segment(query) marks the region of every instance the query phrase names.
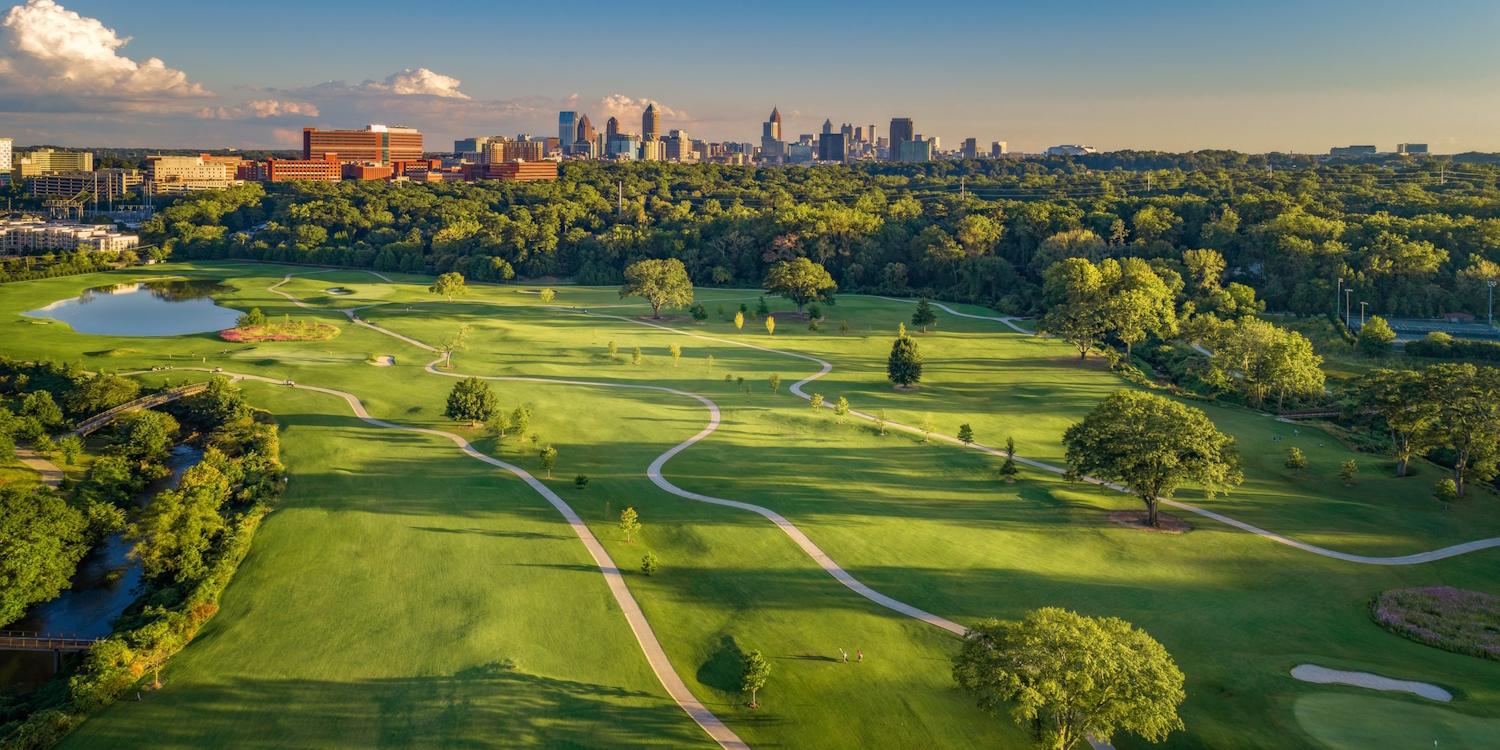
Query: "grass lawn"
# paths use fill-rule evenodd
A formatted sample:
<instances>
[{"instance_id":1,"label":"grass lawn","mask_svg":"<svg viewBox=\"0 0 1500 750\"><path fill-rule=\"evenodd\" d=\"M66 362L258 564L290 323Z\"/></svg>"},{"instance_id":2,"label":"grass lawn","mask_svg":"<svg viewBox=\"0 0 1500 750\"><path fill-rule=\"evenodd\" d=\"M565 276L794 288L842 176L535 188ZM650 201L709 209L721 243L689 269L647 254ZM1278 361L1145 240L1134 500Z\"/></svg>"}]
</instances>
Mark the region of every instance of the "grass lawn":
<instances>
[{"instance_id":1,"label":"grass lawn","mask_svg":"<svg viewBox=\"0 0 1500 750\"><path fill-rule=\"evenodd\" d=\"M310 312L265 289L290 269L249 264L216 264L151 270L227 280L235 289L220 304L342 326L338 340L227 346L207 334L156 340L76 335L59 323L3 338L10 356L81 359L89 370L205 365L356 392L376 418L470 434L482 450L535 470L533 446L482 438L440 418L450 380L420 371L433 354L350 322L341 310L430 344L471 323L470 349L455 356L456 372L669 386L706 395L725 411L719 431L666 464L666 476L687 490L764 505L787 516L855 577L883 593L963 624L1051 605L1128 619L1162 641L1189 678L1184 723L1166 747L1357 747L1357 728L1395 715L1387 705L1413 706L1412 726L1491 727L1500 715L1500 673L1495 664L1418 645L1379 630L1363 611L1366 600L1388 587L1447 584L1499 594L1500 552L1482 552L1415 567L1360 566L1311 555L1194 516L1187 536L1151 535L1107 524L1106 511L1134 507L1130 499L1027 469L1014 486L996 481L994 458L898 433L880 437L869 423L838 424L786 390L819 368L809 361L636 325L651 310L608 289L561 286L548 306L525 286L477 287L448 303L418 287L345 271L298 277L278 288L308 301ZM352 419L340 399L256 384L250 398L279 415L291 485L209 627L168 669L168 689L89 719L72 747L306 746L361 745L537 746L704 745L706 738L660 689L587 555L547 503L515 479L461 455L448 442L379 430ZM664 494L644 477L650 460L703 428L708 413L695 401L658 392L497 380L501 403L534 409L534 431L560 451L552 487L573 505L617 560L677 671L697 696L754 747L1024 747L1024 736L1006 720L983 716L952 686L948 662L958 639L873 604L838 584L760 516ZM909 304L845 296L818 333L785 321L771 338L757 320L739 331L718 315L758 296L743 290L699 290L711 320L667 322L684 331L820 357L835 369L805 389L913 425L929 412L946 435L965 422L989 446L1013 435L1021 455L1061 464L1061 432L1125 382L1062 343L1010 333L1001 324L940 314L937 331L917 336L927 363L920 391L896 393L884 378L885 355ZM1329 435L1243 410L1198 405L1242 446L1247 484L1225 499L1183 498L1278 532L1343 551L1394 556L1500 534L1495 498L1482 492L1447 513L1427 499L1437 468L1397 481L1378 458L1363 455L1355 488L1337 480L1338 463L1354 455ZM1287 671L1304 662L1438 683L1461 697L1443 708L1292 680ZM0 287L0 330L22 331L18 314L104 282L101 274ZM736 691L739 653L760 648L775 666L757 712ZM628 545L613 524L625 505L639 510L645 529ZM1298 474L1281 466L1291 445L1307 453L1312 467ZM662 571L650 578L631 570L648 549L660 557ZM864 650L866 663L846 666L835 660L839 648ZM393 355L395 367L371 367L364 360ZM592 478L586 491L571 486L576 473ZM155 378L204 377L174 370ZM674 367L667 344L684 348Z\"/></svg>"}]
</instances>

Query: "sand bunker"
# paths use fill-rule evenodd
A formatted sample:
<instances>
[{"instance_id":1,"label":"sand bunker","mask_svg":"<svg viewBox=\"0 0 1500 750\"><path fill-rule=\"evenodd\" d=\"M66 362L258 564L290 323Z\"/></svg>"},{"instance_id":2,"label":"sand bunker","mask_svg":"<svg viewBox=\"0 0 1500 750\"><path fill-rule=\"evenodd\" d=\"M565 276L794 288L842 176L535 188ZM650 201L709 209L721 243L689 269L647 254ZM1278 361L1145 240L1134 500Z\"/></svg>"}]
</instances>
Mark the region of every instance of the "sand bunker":
<instances>
[{"instance_id":1,"label":"sand bunker","mask_svg":"<svg viewBox=\"0 0 1500 750\"><path fill-rule=\"evenodd\" d=\"M388 367L394 365L394 357L387 355L383 355L375 358L371 364L378 367Z\"/></svg>"},{"instance_id":2,"label":"sand bunker","mask_svg":"<svg viewBox=\"0 0 1500 750\"><path fill-rule=\"evenodd\" d=\"M349 295L353 293L352 290L340 287L331 288L325 289L324 292L331 295Z\"/></svg>"},{"instance_id":3,"label":"sand bunker","mask_svg":"<svg viewBox=\"0 0 1500 750\"><path fill-rule=\"evenodd\" d=\"M1452 700L1452 696L1448 691L1430 684L1412 681L1397 680L1368 673L1337 670L1310 664L1303 664L1294 668L1290 674L1295 678L1306 682L1322 684L1342 684L1383 691L1405 692L1441 702L1448 702Z\"/></svg>"}]
</instances>

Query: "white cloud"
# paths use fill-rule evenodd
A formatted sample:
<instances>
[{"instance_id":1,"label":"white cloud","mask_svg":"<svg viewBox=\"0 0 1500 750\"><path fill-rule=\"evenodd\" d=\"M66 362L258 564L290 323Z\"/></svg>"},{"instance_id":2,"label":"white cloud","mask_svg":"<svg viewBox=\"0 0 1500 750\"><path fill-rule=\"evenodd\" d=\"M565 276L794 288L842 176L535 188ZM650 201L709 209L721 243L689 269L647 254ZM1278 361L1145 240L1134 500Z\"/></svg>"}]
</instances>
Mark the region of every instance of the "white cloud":
<instances>
[{"instance_id":1,"label":"white cloud","mask_svg":"<svg viewBox=\"0 0 1500 750\"><path fill-rule=\"evenodd\" d=\"M201 109L198 116L203 119L233 120L260 119L275 117L296 116L316 117L321 113L316 105L304 102L272 100L252 100L239 106L229 107L205 108Z\"/></svg>"},{"instance_id":2,"label":"white cloud","mask_svg":"<svg viewBox=\"0 0 1500 750\"><path fill-rule=\"evenodd\" d=\"M635 129L629 123L639 124L643 113L647 106L654 103L663 122L682 124L689 123L692 119L686 112L667 107L658 102L645 98L636 99L622 94L612 94L603 97L598 104L601 121L614 117L618 118L625 130Z\"/></svg>"},{"instance_id":3,"label":"white cloud","mask_svg":"<svg viewBox=\"0 0 1500 750\"><path fill-rule=\"evenodd\" d=\"M157 102L213 96L199 84L188 81L185 72L168 67L158 58L149 58L139 63L119 53L131 38L121 37L97 20L69 11L52 0L31 0L10 9L0 24L0 88L18 108L46 110L86 110L100 106L88 102Z\"/></svg>"},{"instance_id":4,"label":"white cloud","mask_svg":"<svg viewBox=\"0 0 1500 750\"><path fill-rule=\"evenodd\" d=\"M369 94L399 97L412 96L422 96L461 100L470 100L469 96L459 91L460 80L425 68L405 69L389 76L383 82L367 80L357 85L349 85L342 81L332 81L300 91L324 94Z\"/></svg>"}]
</instances>

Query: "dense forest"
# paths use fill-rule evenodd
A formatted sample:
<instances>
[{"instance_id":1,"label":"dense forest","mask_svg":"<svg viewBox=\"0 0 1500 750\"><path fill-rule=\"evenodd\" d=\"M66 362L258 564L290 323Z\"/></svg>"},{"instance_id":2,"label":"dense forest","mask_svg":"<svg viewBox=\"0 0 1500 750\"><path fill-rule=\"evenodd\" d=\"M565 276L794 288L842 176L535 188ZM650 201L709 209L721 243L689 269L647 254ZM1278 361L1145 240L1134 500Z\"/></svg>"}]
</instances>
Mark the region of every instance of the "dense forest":
<instances>
[{"instance_id":1,"label":"dense forest","mask_svg":"<svg viewBox=\"0 0 1500 750\"><path fill-rule=\"evenodd\" d=\"M618 284L627 265L645 258L678 258L697 284L757 286L774 262L805 256L826 266L842 291L917 294L988 305L1009 313L1043 313L1043 272L1058 260L1137 257L1189 277L1184 252L1211 249L1224 256L1224 280L1252 288L1271 312L1333 313L1339 278L1373 314L1427 317L1454 309L1484 315L1488 280L1500 277L1500 168L1433 160L1319 164L1309 157L1250 156L1224 152L1177 155L1123 153L1072 159L1000 160L782 168L705 165L566 163L556 183L391 184L375 182L257 184L179 198L144 227L144 240L179 259L244 258L433 273L456 271L475 281L569 276L584 284Z\"/></svg>"}]
</instances>

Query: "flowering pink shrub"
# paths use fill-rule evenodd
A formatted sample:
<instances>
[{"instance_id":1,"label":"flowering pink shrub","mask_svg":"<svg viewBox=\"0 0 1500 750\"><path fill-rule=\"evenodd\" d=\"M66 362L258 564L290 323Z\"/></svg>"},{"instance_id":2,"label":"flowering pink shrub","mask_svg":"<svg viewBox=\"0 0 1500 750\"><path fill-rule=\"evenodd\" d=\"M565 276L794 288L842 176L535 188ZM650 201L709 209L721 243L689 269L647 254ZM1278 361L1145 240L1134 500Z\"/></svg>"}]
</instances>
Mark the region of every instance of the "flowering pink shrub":
<instances>
[{"instance_id":1,"label":"flowering pink shrub","mask_svg":"<svg viewBox=\"0 0 1500 750\"><path fill-rule=\"evenodd\" d=\"M1448 587L1426 587L1393 590L1382 593L1370 602L1369 609L1372 617L1381 627L1415 641L1458 653L1500 661L1500 598L1477 592Z\"/></svg>"},{"instance_id":2,"label":"flowering pink shrub","mask_svg":"<svg viewBox=\"0 0 1500 750\"><path fill-rule=\"evenodd\" d=\"M230 342L301 341L326 340L334 338L341 332L337 326L321 323L291 322L293 323L278 323L229 329L218 332L221 338Z\"/></svg>"}]
</instances>

